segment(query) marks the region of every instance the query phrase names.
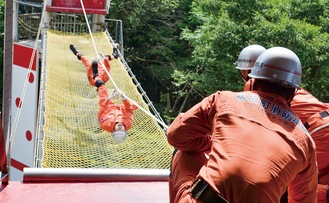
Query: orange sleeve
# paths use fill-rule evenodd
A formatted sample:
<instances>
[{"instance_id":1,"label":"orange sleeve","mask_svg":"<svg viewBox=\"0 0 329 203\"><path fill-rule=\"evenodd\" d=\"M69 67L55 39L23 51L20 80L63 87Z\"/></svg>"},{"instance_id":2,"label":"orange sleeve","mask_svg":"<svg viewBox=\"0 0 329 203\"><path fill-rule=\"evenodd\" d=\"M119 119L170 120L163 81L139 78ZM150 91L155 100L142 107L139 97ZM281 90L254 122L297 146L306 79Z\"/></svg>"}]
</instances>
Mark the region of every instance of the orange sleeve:
<instances>
[{"instance_id":1,"label":"orange sleeve","mask_svg":"<svg viewBox=\"0 0 329 203\"><path fill-rule=\"evenodd\" d=\"M296 92L296 93L292 101L291 102L291 108L298 116L301 119L302 123L305 123L309 117L319 112L320 112L329 108L328 104L326 104L320 101L306 90L305 89L301 89Z\"/></svg>"},{"instance_id":2,"label":"orange sleeve","mask_svg":"<svg viewBox=\"0 0 329 203\"><path fill-rule=\"evenodd\" d=\"M138 107L127 99L126 99L122 101L124 102L123 103L126 110L132 110L133 111L137 109Z\"/></svg>"},{"instance_id":3,"label":"orange sleeve","mask_svg":"<svg viewBox=\"0 0 329 203\"><path fill-rule=\"evenodd\" d=\"M216 93L204 99L199 103L183 114L179 114L177 117L169 127L167 131L167 137L169 144L183 151L188 151L205 152L209 151L211 146L210 135L212 132L212 123L216 113L216 106L215 104L220 102L216 99L216 95L221 93Z\"/></svg>"},{"instance_id":4,"label":"orange sleeve","mask_svg":"<svg viewBox=\"0 0 329 203\"><path fill-rule=\"evenodd\" d=\"M123 110L122 108L123 117L123 121L122 121L125 126L126 130L129 130L131 128L133 119L133 114L134 110L136 110L137 108L138 107L129 101L129 100L125 99L127 100L123 100L124 106Z\"/></svg>"},{"instance_id":5,"label":"orange sleeve","mask_svg":"<svg viewBox=\"0 0 329 203\"><path fill-rule=\"evenodd\" d=\"M100 112L103 108L105 112L105 110L107 102L108 94L107 87L105 85L101 85L98 89L98 94L99 100Z\"/></svg>"},{"instance_id":6,"label":"orange sleeve","mask_svg":"<svg viewBox=\"0 0 329 203\"><path fill-rule=\"evenodd\" d=\"M306 160L308 164L306 168L296 176L294 180L289 184L288 189L288 202L291 203L305 203L316 202L317 196L317 192L313 192L317 190L317 179L318 181L317 174L318 174L317 167L315 151L310 149L309 156L309 160Z\"/></svg>"}]
</instances>

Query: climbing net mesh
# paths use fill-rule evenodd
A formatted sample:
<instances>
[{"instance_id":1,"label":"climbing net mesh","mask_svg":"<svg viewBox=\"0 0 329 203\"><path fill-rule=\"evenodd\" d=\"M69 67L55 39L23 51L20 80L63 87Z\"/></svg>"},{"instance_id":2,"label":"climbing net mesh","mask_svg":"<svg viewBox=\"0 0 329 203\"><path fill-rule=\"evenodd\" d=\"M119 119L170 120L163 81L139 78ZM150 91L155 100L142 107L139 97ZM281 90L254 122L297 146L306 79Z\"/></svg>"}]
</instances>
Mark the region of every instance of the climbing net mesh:
<instances>
[{"instance_id":1,"label":"climbing net mesh","mask_svg":"<svg viewBox=\"0 0 329 203\"><path fill-rule=\"evenodd\" d=\"M133 126L128 132L129 135L124 143L118 144L113 141L111 134L100 129L97 121L98 103L98 99L96 88L89 85L87 80L86 71L81 61L76 58L69 49L69 44L74 44L78 51L85 56L91 59L96 57L95 50L90 35L71 35L48 30L47 33L47 56L46 65L44 113L43 142L43 156L41 160L42 167L47 168L104 168L165 169L169 168L172 150L171 146L167 143L164 130L161 127L151 116L139 109L134 112ZM144 109L148 110L148 106L142 97L128 73L119 59L110 61L111 67L110 74L117 87ZM110 54L113 52L112 45L105 32L93 33L95 44L99 53L106 54ZM106 84L110 93L115 87L110 80ZM114 102L122 102L118 97Z\"/></svg>"}]
</instances>

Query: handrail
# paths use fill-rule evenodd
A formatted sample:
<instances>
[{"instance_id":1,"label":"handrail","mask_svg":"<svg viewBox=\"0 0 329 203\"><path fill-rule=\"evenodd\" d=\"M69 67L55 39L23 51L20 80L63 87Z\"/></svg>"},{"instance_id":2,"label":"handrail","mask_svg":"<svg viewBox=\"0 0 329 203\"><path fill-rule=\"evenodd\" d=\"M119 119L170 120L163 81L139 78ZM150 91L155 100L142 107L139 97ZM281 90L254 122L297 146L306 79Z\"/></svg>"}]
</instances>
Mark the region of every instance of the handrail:
<instances>
[{"instance_id":1,"label":"handrail","mask_svg":"<svg viewBox=\"0 0 329 203\"><path fill-rule=\"evenodd\" d=\"M24 168L23 171L24 175L23 178L23 182L27 183L45 182L49 183L50 182L135 182L168 181L169 179L169 169L97 169L87 168L89 169L81 168Z\"/></svg>"}]
</instances>

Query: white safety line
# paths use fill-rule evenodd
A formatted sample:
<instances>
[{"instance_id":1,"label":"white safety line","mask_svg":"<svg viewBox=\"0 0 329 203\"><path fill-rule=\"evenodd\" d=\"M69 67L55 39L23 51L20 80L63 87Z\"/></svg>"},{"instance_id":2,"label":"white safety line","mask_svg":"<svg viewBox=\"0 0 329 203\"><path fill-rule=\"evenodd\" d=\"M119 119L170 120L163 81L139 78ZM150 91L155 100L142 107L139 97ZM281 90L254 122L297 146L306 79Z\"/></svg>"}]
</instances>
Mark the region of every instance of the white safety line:
<instances>
[{"instance_id":1,"label":"white safety line","mask_svg":"<svg viewBox=\"0 0 329 203\"><path fill-rule=\"evenodd\" d=\"M83 2L83 0L80 0L80 1L84 15L89 32L89 33L91 37L94 49L98 59L99 59L99 55L94 40L90 27L87 16L85 10ZM162 121L156 117L151 113L143 108L139 105L138 106L137 102L136 102L125 95L127 99L137 106L140 109L150 116L158 122L166 129L169 127ZM99 60L102 66L102 67L105 71L109 77L115 88L121 94L123 94L121 90L118 87L115 82L110 75L108 71L105 67L105 66L102 61L103 60Z\"/></svg>"}]
</instances>

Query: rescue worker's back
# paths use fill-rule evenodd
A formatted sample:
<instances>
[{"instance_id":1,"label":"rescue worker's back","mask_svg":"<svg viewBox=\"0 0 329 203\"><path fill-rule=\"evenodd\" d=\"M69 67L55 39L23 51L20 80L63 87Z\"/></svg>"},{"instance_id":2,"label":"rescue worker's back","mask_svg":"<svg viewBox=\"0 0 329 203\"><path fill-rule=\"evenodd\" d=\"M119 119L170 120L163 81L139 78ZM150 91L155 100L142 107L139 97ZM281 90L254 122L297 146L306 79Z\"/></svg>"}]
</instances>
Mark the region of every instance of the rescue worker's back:
<instances>
[{"instance_id":1,"label":"rescue worker's back","mask_svg":"<svg viewBox=\"0 0 329 203\"><path fill-rule=\"evenodd\" d=\"M173 156L172 167L172 174L169 184L171 202L219 202L242 203L246 202L259 203L278 203L283 194L288 186L289 202L304 203L316 202L317 196L317 168L315 150L315 144L300 120L290 108L288 104L291 100L297 88L300 88L301 66L298 57L290 50L280 47L276 47L265 51L257 60L249 76L253 79L251 86L252 91L239 92L221 91L207 97L183 114L179 114L167 130L168 142L179 151ZM203 153L208 153L210 158L206 159Z\"/></svg>"},{"instance_id":2,"label":"rescue worker's back","mask_svg":"<svg viewBox=\"0 0 329 203\"><path fill-rule=\"evenodd\" d=\"M311 191L316 191L316 176L317 170L315 161L314 144L298 117L293 113L282 98L273 96L262 92L255 93L251 92L234 93L230 92L219 92L210 96L184 114L184 117L177 117L177 122L173 122L168 133L168 142L183 151L189 151L195 149L206 150L201 146L210 146L208 143L200 142L201 138L213 132L211 137L211 150L207 164L201 169L199 175L208 182L210 186L232 202L240 202L248 200L248 202L278 202L286 187L296 176L302 182L296 183L292 182L290 189L294 194L300 194L295 197L298 203L299 197L305 202L310 202L315 198ZM178 127L187 123L189 124L189 128ZM177 134L190 135L185 139ZM199 124L190 126L191 123ZM303 185L310 187L301 187ZM207 139L202 139L207 142Z\"/></svg>"}]
</instances>

